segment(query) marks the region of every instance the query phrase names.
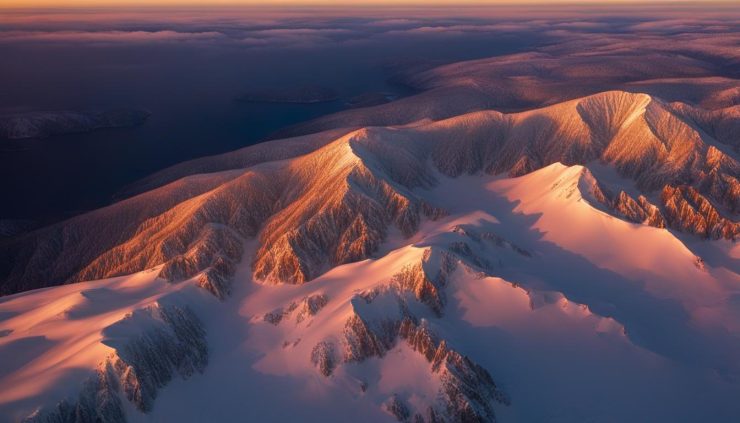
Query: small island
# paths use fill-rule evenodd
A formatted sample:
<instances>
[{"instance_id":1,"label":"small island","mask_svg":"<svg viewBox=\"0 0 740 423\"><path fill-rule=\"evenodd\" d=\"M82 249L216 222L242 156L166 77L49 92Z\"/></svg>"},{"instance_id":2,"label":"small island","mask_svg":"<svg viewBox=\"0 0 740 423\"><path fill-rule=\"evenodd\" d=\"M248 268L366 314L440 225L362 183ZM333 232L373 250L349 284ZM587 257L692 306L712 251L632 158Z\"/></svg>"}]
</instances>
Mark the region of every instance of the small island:
<instances>
[{"instance_id":1,"label":"small island","mask_svg":"<svg viewBox=\"0 0 740 423\"><path fill-rule=\"evenodd\" d=\"M358 108L375 106L387 103L396 99L397 97L393 94L382 92L368 92L353 97L346 101L347 106L351 108Z\"/></svg>"},{"instance_id":2,"label":"small island","mask_svg":"<svg viewBox=\"0 0 740 423\"><path fill-rule=\"evenodd\" d=\"M263 103L284 103L307 104L319 103L335 101L339 98L337 93L333 89L325 87L313 85L305 85L307 86L290 87L271 89L261 89L248 92L237 97L236 100L240 102Z\"/></svg>"},{"instance_id":3,"label":"small island","mask_svg":"<svg viewBox=\"0 0 740 423\"><path fill-rule=\"evenodd\" d=\"M105 111L43 111L5 114L0 114L0 139L15 139L44 138L57 135L86 132L107 128L120 128L137 126L143 124L151 114L143 110L125 109L117 109Z\"/></svg>"},{"instance_id":4,"label":"small island","mask_svg":"<svg viewBox=\"0 0 740 423\"><path fill-rule=\"evenodd\" d=\"M14 236L30 231L35 228L37 224L33 220L19 219L0 219L0 239L13 237Z\"/></svg>"}]
</instances>

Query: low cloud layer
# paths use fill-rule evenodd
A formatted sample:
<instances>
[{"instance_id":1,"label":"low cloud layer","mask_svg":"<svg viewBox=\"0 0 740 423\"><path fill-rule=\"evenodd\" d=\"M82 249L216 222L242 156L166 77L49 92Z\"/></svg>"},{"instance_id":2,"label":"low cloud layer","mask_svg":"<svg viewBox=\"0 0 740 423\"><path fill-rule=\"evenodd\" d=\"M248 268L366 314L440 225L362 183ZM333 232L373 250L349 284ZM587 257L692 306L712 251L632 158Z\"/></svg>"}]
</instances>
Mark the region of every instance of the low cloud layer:
<instances>
[{"instance_id":1,"label":"low cloud layer","mask_svg":"<svg viewBox=\"0 0 740 423\"><path fill-rule=\"evenodd\" d=\"M246 12L215 9L208 11L169 11L155 10L145 14L133 11L106 12L81 10L75 13L67 11L17 11L0 16L0 44L32 43L55 44L102 44L183 43L219 44L243 48L311 48L349 43L353 45L375 40L427 37L484 37L508 34L546 33L556 41L581 34L604 33L617 35L633 33L662 34L717 32L718 28L725 32L738 31L737 11L727 10L721 13L715 10L695 11L676 16L676 12L627 14L621 19L608 18L598 13L562 12L555 18L542 18L532 13L492 13L475 15L462 10L459 17L420 16L412 11L405 11L409 16L387 16L383 14L363 16L342 15L339 11L326 11L318 14L278 12L269 10ZM404 11L399 9L397 15L403 15Z\"/></svg>"}]
</instances>

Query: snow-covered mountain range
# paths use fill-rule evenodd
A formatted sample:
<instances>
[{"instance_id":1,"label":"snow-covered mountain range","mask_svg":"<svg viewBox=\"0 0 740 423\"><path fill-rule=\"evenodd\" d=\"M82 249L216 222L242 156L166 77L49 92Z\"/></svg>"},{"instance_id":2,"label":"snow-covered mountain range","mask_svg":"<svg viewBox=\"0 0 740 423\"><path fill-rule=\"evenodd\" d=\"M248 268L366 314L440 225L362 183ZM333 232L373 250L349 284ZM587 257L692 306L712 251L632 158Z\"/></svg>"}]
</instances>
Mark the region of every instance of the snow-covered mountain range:
<instances>
[{"instance_id":1,"label":"snow-covered mountain range","mask_svg":"<svg viewBox=\"0 0 740 423\"><path fill-rule=\"evenodd\" d=\"M437 68L414 77L425 92L406 99L321 118L303 127L306 134L180 164L151 176L129 190L131 197L104 208L0 242L0 322L0 415L10 420L38 422L234 420L281 421L318 418L329 421L699 421L730 421L740 413L740 289L737 215L740 210L740 113L737 80L694 74L685 62L683 87L714 83L698 102L638 92L648 81L614 84L635 67L581 87L586 93L575 98L543 68L553 65L542 53L526 57L538 80L518 74L519 88L490 82L519 71L519 55ZM484 106L503 91L518 99L505 113ZM561 59L570 71L593 66L593 59ZM451 106L439 116L446 94L475 108ZM404 104L429 105L433 110L412 107L399 119ZM651 91L667 87L647 74ZM652 66L650 72L672 74L668 67Z\"/></svg>"}]
</instances>

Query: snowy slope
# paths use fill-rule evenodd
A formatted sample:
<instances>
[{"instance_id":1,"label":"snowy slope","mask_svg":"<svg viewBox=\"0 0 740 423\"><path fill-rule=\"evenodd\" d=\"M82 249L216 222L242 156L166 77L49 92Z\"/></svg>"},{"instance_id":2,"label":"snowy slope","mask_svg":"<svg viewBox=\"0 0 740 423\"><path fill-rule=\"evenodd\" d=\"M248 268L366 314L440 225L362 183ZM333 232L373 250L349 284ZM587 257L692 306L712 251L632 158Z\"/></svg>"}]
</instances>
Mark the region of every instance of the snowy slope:
<instances>
[{"instance_id":1,"label":"snowy slope","mask_svg":"<svg viewBox=\"0 0 740 423\"><path fill-rule=\"evenodd\" d=\"M737 421L740 414L740 222L740 84L737 78L740 36L707 29L661 35L625 33L571 34L538 50L444 65L407 75L404 82L422 91L392 102L335 113L280 131L281 139L175 165L126 188L119 203L47 227L8 232L0 242L0 350L0 422L320 421L513 422ZM112 118L70 115L13 117L15 132L65 132L73 126L115 126Z\"/></svg>"},{"instance_id":2,"label":"snowy slope","mask_svg":"<svg viewBox=\"0 0 740 423\"><path fill-rule=\"evenodd\" d=\"M128 399L123 389L117 393L128 421L197 421L238 417L264 421L319 418L330 421L389 421L418 414L428 421L431 413L456 421L470 411L484 420L517 421L559 421L694 420L731 421L737 413L740 314L737 307L738 269L708 263L737 258L737 250L730 241L698 241L717 256L702 265L688 244L668 230L627 222L600 210L593 176L586 167L555 164L516 179L475 174L452 179L436 173L437 185L414 189L414 196L447 209L448 216L423 221L410 239L392 231L379 251L366 260L338 266L303 285L273 285L254 281L248 259L237 266L232 295L222 303L197 286L197 278L171 285L156 277L160 268L130 276L45 289L6 297L0 303L0 353L4 357L24 357L23 363L2 362L0 414L14 420L77 395L96 368L116 352L125 363L133 360L124 347L161 321L139 312L124 320L126 314L162 303L193 311L206 335L208 363L203 369L172 376L160 385L149 408ZM253 240L243 244L245 258L258 248Z\"/></svg>"},{"instance_id":3,"label":"snowy slope","mask_svg":"<svg viewBox=\"0 0 740 423\"><path fill-rule=\"evenodd\" d=\"M3 384L0 411L3 421L19 421L37 411L39 421L69 421L69 415L97 415L107 421L120 421L125 409L147 408L154 379L166 382L174 371L188 376L194 369L184 362L193 357L193 351L188 351L179 331L186 327L197 328L201 325L190 311L190 305L209 299L202 292L186 285L172 285L156 278L156 272L146 271L129 276L34 291L4 298L0 306L3 318L0 347L4 364L2 371ZM157 356L157 363L138 355L147 349L145 342L159 343L164 349L148 349L152 352L180 354L180 358ZM205 341L196 329L191 340L204 347ZM120 388L122 397L128 397L131 403L124 405L113 391ZM201 369L207 361L207 352L196 366ZM185 319L181 320L175 315L181 312ZM110 382L114 373L118 375L114 383Z\"/></svg>"},{"instance_id":4,"label":"snowy slope","mask_svg":"<svg viewBox=\"0 0 740 423\"><path fill-rule=\"evenodd\" d=\"M302 156L267 163L238 150L232 163L228 155L209 161L209 170L228 169L241 160L258 160L252 167L186 177L122 202L0 244L0 269L5 277L3 292L129 274L166 262L163 275L172 280L190 276L216 264L218 255L230 262L217 266L225 275L232 272L241 238L259 237L261 245L253 258L258 278L298 284L315 277L334 266L368 257L394 228L410 236L423 219L443 216L445 209L418 197L412 190L436 184L434 171L453 176L475 173L521 175L557 162L586 165L600 161L628 183L604 184L598 198L605 210L626 220L664 227L710 239L735 239L740 231L735 217L740 209L740 169L730 130L706 131L686 109L643 94L612 91L512 115L491 111L474 112L435 122L421 122L411 126L359 128L329 142L320 137L315 139L321 147ZM736 115L701 113L705 127L730 128L739 121Z\"/></svg>"}]
</instances>

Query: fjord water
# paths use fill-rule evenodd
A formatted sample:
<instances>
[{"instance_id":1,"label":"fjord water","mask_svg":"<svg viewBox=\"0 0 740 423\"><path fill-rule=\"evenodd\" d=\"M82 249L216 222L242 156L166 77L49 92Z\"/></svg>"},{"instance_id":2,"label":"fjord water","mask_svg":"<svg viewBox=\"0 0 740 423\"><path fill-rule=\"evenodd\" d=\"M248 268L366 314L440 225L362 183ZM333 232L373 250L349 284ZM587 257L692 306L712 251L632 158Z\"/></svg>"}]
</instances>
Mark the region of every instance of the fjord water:
<instances>
[{"instance_id":1,"label":"fjord water","mask_svg":"<svg viewBox=\"0 0 740 423\"><path fill-rule=\"evenodd\" d=\"M0 43L0 55L5 58L0 74L0 112L48 110L100 110L123 107L144 109L152 113L149 120L140 127L55 136L45 139L3 140L0 144L0 195L5 200L0 208L0 219L30 219L47 223L109 204L122 188L153 172L188 159L228 151L259 142L281 128L344 109L351 97L370 92L381 92L402 96L410 93L408 88L387 81L405 63L429 66L447 62L514 52L534 44L538 37L523 38L503 37L495 43L475 33L441 41L433 38L371 38L357 45L338 39L318 41L310 45L291 43L261 48L236 47L232 42L102 43L7 41ZM340 97L335 101L307 104L265 103L240 103L234 99L248 90L303 86L318 85L335 90ZM85 21L85 15L71 17L64 28L101 30L103 25ZM185 31L206 31L200 23L185 23ZM125 28L148 29L146 22L129 22ZM40 28L44 24L18 24L22 30ZM312 22L312 26L323 25L330 30L336 24ZM248 27L254 15L239 24Z\"/></svg>"}]
</instances>

